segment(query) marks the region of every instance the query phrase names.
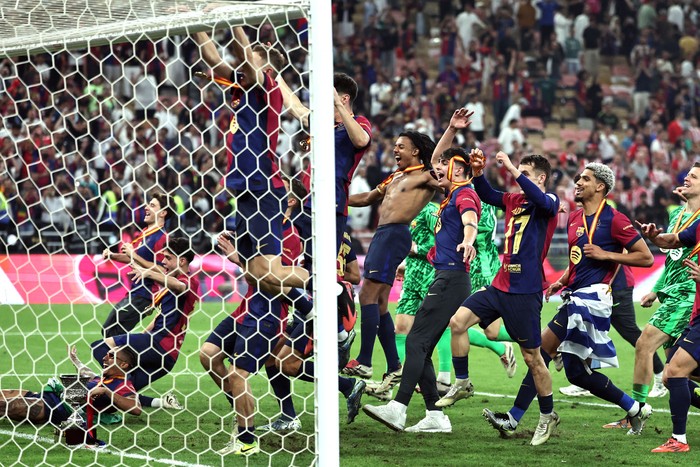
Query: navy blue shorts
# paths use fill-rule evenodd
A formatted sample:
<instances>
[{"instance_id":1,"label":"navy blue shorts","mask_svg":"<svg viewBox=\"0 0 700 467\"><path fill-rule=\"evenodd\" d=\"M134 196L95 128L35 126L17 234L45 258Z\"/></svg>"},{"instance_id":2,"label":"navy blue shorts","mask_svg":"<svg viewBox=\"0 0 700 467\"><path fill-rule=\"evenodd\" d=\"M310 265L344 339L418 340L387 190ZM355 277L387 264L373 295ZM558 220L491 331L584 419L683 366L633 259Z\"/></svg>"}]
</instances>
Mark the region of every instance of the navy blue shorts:
<instances>
[{"instance_id":1,"label":"navy blue shorts","mask_svg":"<svg viewBox=\"0 0 700 467\"><path fill-rule=\"evenodd\" d=\"M692 373L693 376L700 376L700 323L690 326L688 326L676 340L670 350L667 361L670 362L678 348L682 348L687 352L695 359L699 366Z\"/></svg>"},{"instance_id":2,"label":"navy blue shorts","mask_svg":"<svg viewBox=\"0 0 700 467\"><path fill-rule=\"evenodd\" d=\"M408 226L404 224L386 224L378 227L371 241L364 263L364 278L371 279L386 284L393 285L397 268L402 261L406 258L410 250L412 242L410 231Z\"/></svg>"},{"instance_id":3,"label":"navy blue shorts","mask_svg":"<svg viewBox=\"0 0 700 467\"><path fill-rule=\"evenodd\" d=\"M290 347L299 353L303 357L307 357L311 355L313 351L312 329L312 325L307 326L307 323L299 319L295 319L293 327L289 333L289 336L285 343L286 346Z\"/></svg>"},{"instance_id":4,"label":"navy blue shorts","mask_svg":"<svg viewBox=\"0 0 700 467\"><path fill-rule=\"evenodd\" d=\"M502 292L491 285L474 293L465 300L462 305L470 310L481 319L480 326L484 329L501 317L506 329L510 336L523 348L538 348L541 344L541 326L540 319L542 304L542 293L526 294L514 294Z\"/></svg>"},{"instance_id":5,"label":"navy blue shorts","mask_svg":"<svg viewBox=\"0 0 700 467\"><path fill-rule=\"evenodd\" d=\"M132 369L128 371L128 377L137 391L151 384L169 373L175 365L175 360L170 356L164 353L160 345L153 335L146 333L137 333L133 334L124 334L113 337L116 346L120 347L125 345L132 349L138 356L137 365ZM110 350L103 340L92 342L93 354L94 358L101 364L105 354Z\"/></svg>"},{"instance_id":6,"label":"navy blue shorts","mask_svg":"<svg viewBox=\"0 0 700 467\"><path fill-rule=\"evenodd\" d=\"M60 397L56 394L52 392L45 392L37 393L28 391L24 394L23 398L34 399L40 399L43 401L45 409L45 414L48 422L56 426L60 425L60 423L67 420L72 412L67 410Z\"/></svg>"},{"instance_id":7,"label":"navy blue shorts","mask_svg":"<svg viewBox=\"0 0 700 467\"><path fill-rule=\"evenodd\" d=\"M235 321L233 316L229 315L217 325L213 332L208 337L205 342L210 343L221 349L225 356L230 358L233 356L235 340Z\"/></svg>"},{"instance_id":8,"label":"navy blue shorts","mask_svg":"<svg viewBox=\"0 0 700 467\"><path fill-rule=\"evenodd\" d=\"M245 370L252 374L257 372L265 363L274 349L280 332L279 325L271 321L265 320L261 320L257 322L257 326L251 326L244 324L236 323L235 328L233 348L233 354L229 356L229 360L238 368Z\"/></svg>"},{"instance_id":9,"label":"navy blue shorts","mask_svg":"<svg viewBox=\"0 0 700 467\"><path fill-rule=\"evenodd\" d=\"M560 342L563 342L566 337L567 333L568 319L568 314L565 306L562 306L548 324L547 326L556 336Z\"/></svg>"},{"instance_id":10,"label":"navy blue shorts","mask_svg":"<svg viewBox=\"0 0 700 467\"><path fill-rule=\"evenodd\" d=\"M236 248L241 258L247 261L259 255L268 255L279 256L282 252L282 230L283 214L286 209L286 191L282 189L272 189L267 192L254 194L247 191L236 196L236 221L235 226Z\"/></svg>"}]
</instances>

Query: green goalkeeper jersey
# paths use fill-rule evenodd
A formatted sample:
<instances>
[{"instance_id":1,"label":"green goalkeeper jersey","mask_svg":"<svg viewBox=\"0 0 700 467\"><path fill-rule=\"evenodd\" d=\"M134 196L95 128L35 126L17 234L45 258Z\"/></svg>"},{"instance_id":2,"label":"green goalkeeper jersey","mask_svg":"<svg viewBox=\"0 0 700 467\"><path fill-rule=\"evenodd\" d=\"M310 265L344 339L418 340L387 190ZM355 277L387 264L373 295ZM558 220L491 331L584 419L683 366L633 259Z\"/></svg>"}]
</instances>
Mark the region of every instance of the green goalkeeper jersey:
<instances>
[{"instance_id":1,"label":"green goalkeeper jersey","mask_svg":"<svg viewBox=\"0 0 700 467\"><path fill-rule=\"evenodd\" d=\"M495 240L497 216L496 217L497 208L491 205L482 202L482 209L481 216L478 223L478 231L475 245L477 254L470 264L470 274L472 290L475 291L482 287L490 285L500 266L500 262L496 245Z\"/></svg>"},{"instance_id":2,"label":"green goalkeeper jersey","mask_svg":"<svg viewBox=\"0 0 700 467\"><path fill-rule=\"evenodd\" d=\"M432 272L433 266L427 261L427 255L429 251L435 244L435 228L438 219L437 214L439 207L437 203L430 202L422 209L410 225L410 231L412 240L416 245L416 251L415 255L409 255L406 259L405 277L419 282L423 284L432 282L433 276Z\"/></svg>"},{"instance_id":3,"label":"green goalkeeper jersey","mask_svg":"<svg viewBox=\"0 0 700 467\"><path fill-rule=\"evenodd\" d=\"M695 292L695 283L689 276L687 269L682 263L683 259L687 258L691 252L692 248L684 247L670 250L662 250L666 255L665 263L662 274L656 283L652 291L656 293L661 302L670 297L679 299L683 297L693 297ZM669 227L673 227L674 233L691 218L692 214L685 211L685 207L681 206L670 213ZM692 260L697 261L697 256Z\"/></svg>"}]
</instances>

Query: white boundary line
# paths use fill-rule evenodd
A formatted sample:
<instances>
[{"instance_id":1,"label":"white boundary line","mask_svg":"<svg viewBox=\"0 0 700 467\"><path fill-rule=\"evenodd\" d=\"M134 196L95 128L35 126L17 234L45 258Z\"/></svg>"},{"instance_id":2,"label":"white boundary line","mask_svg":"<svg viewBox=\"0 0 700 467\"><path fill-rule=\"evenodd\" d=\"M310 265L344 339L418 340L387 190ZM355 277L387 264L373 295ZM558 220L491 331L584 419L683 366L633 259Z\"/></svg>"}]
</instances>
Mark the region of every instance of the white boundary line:
<instances>
[{"instance_id":1,"label":"white boundary line","mask_svg":"<svg viewBox=\"0 0 700 467\"><path fill-rule=\"evenodd\" d=\"M581 396L577 398L561 399L554 399L555 402L562 403L573 403L584 406L606 408L623 410L617 405L607 403L585 402ZM515 396L511 395L498 394L482 392L475 392L476 395L491 397L502 398L515 399ZM670 410L658 408L652 405L654 413L670 413ZM700 416L700 412L689 411L689 415Z\"/></svg>"},{"instance_id":2,"label":"white boundary line","mask_svg":"<svg viewBox=\"0 0 700 467\"><path fill-rule=\"evenodd\" d=\"M95 450L91 452L108 454L118 456L123 459L124 458L136 459L145 461L148 463L154 463L170 465L182 467L210 467L204 464L193 464L173 459L165 459L155 458L145 455L125 452L106 448L107 449ZM47 444L55 444L54 439L42 436L0 429L0 435L11 436L9 437L24 439Z\"/></svg>"}]
</instances>

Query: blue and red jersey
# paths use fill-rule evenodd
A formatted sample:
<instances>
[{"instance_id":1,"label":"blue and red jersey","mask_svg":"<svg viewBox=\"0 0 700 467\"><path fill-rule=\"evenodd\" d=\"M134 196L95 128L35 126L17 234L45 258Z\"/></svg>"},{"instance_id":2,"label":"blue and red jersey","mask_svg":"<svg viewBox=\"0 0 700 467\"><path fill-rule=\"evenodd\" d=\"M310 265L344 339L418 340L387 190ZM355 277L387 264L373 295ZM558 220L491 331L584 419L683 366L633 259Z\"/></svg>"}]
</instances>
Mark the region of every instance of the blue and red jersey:
<instances>
[{"instance_id":1,"label":"blue and red jersey","mask_svg":"<svg viewBox=\"0 0 700 467\"><path fill-rule=\"evenodd\" d=\"M86 384L88 391L98 386L103 386L108 388L114 393L124 397L128 397L136 394L136 391L130 380L120 376L107 378L95 377ZM113 413L118 410L114 404L111 397L107 395L101 395L90 401L90 405L99 412Z\"/></svg>"},{"instance_id":2,"label":"blue and red jersey","mask_svg":"<svg viewBox=\"0 0 700 467\"><path fill-rule=\"evenodd\" d=\"M631 267L625 265L621 265L619 271L616 276L613 280L612 286L612 290L622 290L627 288L634 287L635 283L634 274Z\"/></svg>"},{"instance_id":3,"label":"blue and red jersey","mask_svg":"<svg viewBox=\"0 0 700 467\"><path fill-rule=\"evenodd\" d=\"M587 257L583 252L584 245L592 243L607 251L621 253L623 249L630 249L641 237L632 224L628 217L606 204L603 208L594 226L595 214L585 217L585 226L583 208L572 212L569 218L568 234L569 252L569 279L567 288L574 290L600 283L609 284L618 269L618 262L594 260ZM621 266L617 274L625 276ZM592 233L592 241L588 238Z\"/></svg>"},{"instance_id":4,"label":"blue and red jersey","mask_svg":"<svg viewBox=\"0 0 700 467\"><path fill-rule=\"evenodd\" d=\"M518 294L528 294L540 292L547 287L543 267L556 225L559 206L559 199L555 194L542 192L538 186L522 174L516 180L525 194L495 191L483 176L475 177L473 181L475 189L481 200L486 203L504 210L506 227L502 265L492 283L493 287L504 292Z\"/></svg>"},{"instance_id":5,"label":"blue and red jersey","mask_svg":"<svg viewBox=\"0 0 700 467\"><path fill-rule=\"evenodd\" d=\"M357 167L371 143L372 132L370 123L364 116L355 116L354 119L370 137L370 142L364 147L359 149L354 146L343 123L336 123L334 135L335 139L335 173L336 195L336 213L348 216L348 207L349 187Z\"/></svg>"},{"instance_id":6,"label":"blue and red jersey","mask_svg":"<svg viewBox=\"0 0 700 467\"><path fill-rule=\"evenodd\" d=\"M469 271L469 264L463 261L463 251L457 251L457 246L464 242L464 227L461 216L468 211L475 211L478 220L481 214L481 202L475 191L468 186L461 186L453 190L441 206L437 223L435 229L435 240L434 253L429 255L431 262L436 270L464 270Z\"/></svg>"},{"instance_id":7,"label":"blue and red jersey","mask_svg":"<svg viewBox=\"0 0 700 467\"><path fill-rule=\"evenodd\" d=\"M167 245L167 234L165 230L157 226L145 230L137 237L132 242L135 253L148 262L159 263L162 261L162 257L161 250ZM138 282L131 281L131 294L145 297L151 299L153 295L158 289L158 285L151 279L144 279Z\"/></svg>"},{"instance_id":8,"label":"blue and red jersey","mask_svg":"<svg viewBox=\"0 0 700 467\"><path fill-rule=\"evenodd\" d=\"M232 317L240 324L244 324L255 327L258 320L268 320L283 321L287 318L288 312L288 304L282 302L275 297L266 294L259 290L253 285L249 284L246 295L238 306L232 313ZM286 217L283 222L283 250L282 261L283 265L288 266L296 264L302 256L302 252L301 241L298 233L292 222Z\"/></svg>"},{"instance_id":9,"label":"blue and red jersey","mask_svg":"<svg viewBox=\"0 0 700 467\"><path fill-rule=\"evenodd\" d=\"M186 285L186 290L179 294L165 287L154 297L154 305L160 308L160 313L156 316L153 328L149 333L153 335L154 339L166 354L177 360L187 329L189 317L198 299L199 279L195 276L189 276L182 274L175 279Z\"/></svg>"},{"instance_id":10,"label":"blue and red jersey","mask_svg":"<svg viewBox=\"0 0 700 467\"><path fill-rule=\"evenodd\" d=\"M233 112L226 140L228 164L225 180L225 187L237 192L248 190L252 192L264 192L271 188L284 188L276 153L283 100L282 94L277 83L268 74L264 74L264 83L247 89L237 86L233 88L231 105ZM243 75L234 73L231 80L240 83L244 80Z\"/></svg>"},{"instance_id":11,"label":"blue and red jersey","mask_svg":"<svg viewBox=\"0 0 700 467\"><path fill-rule=\"evenodd\" d=\"M690 226L678 234L678 238L685 247L692 248L694 249L688 256L688 258L692 258L697 252L700 243L700 220L697 220ZM696 287L696 293L689 325L693 326L700 322L700 287Z\"/></svg>"}]
</instances>

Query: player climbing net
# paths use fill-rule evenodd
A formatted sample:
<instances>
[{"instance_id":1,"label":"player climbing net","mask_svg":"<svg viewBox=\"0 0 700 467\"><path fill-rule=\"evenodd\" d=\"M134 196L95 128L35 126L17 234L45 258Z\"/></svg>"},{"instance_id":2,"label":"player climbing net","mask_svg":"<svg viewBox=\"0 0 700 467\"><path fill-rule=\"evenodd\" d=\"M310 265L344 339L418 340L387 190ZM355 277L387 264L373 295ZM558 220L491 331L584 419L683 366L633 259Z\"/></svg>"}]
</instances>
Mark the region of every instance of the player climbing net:
<instances>
[{"instance_id":1,"label":"player climbing net","mask_svg":"<svg viewBox=\"0 0 700 467\"><path fill-rule=\"evenodd\" d=\"M90 344L101 339L102 323L131 283L131 266L115 260L123 243L139 245L154 194L162 192L173 215L166 225L169 237L185 237L196 255L188 270L199 279L200 300L185 323L187 334L172 372L140 391L154 397L172 392L184 409L146 408L138 418L127 414L112 424L99 423L97 436L108 443L100 453L68 449L54 442L52 423L21 423L0 418L0 464L122 464L223 465L227 459L216 452L229 440L236 424L230 404L200 365L199 349L219 321L232 313L248 288L241 268L225 259L217 248L217 235L234 227L238 207L229 192L220 188L228 167L227 135L232 129L231 76L215 76L202 58L202 46L192 36L205 31L224 61L236 67L233 27L242 26L251 43L270 44L288 59L280 75L301 100L315 109L310 91L313 57L309 43L311 2L307 0L268 2L239 2L99 0L0 0L0 229L0 305L5 310L0 318L0 390L19 389L40 393L50 377L76 372L66 353L66 345L76 345L79 356L98 375L105 369L90 357ZM319 459L321 430L313 421L321 409L313 385L292 380L293 401L303 428L289 433L262 433L260 463L309 464ZM312 160L317 173L325 166L303 151L309 135L299 121L285 110L280 117L279 143L270 146L285 177L310 185ZM279 419L280 408L262 371L249 379L255 399L256 426ZM132 332L143 332L153 316L144 318ZM332 438L329 447L338 462ZM337 412L337 400L328 407ZM314 192L323 184L314 181Z\"/></svg>"}]
</instances>

